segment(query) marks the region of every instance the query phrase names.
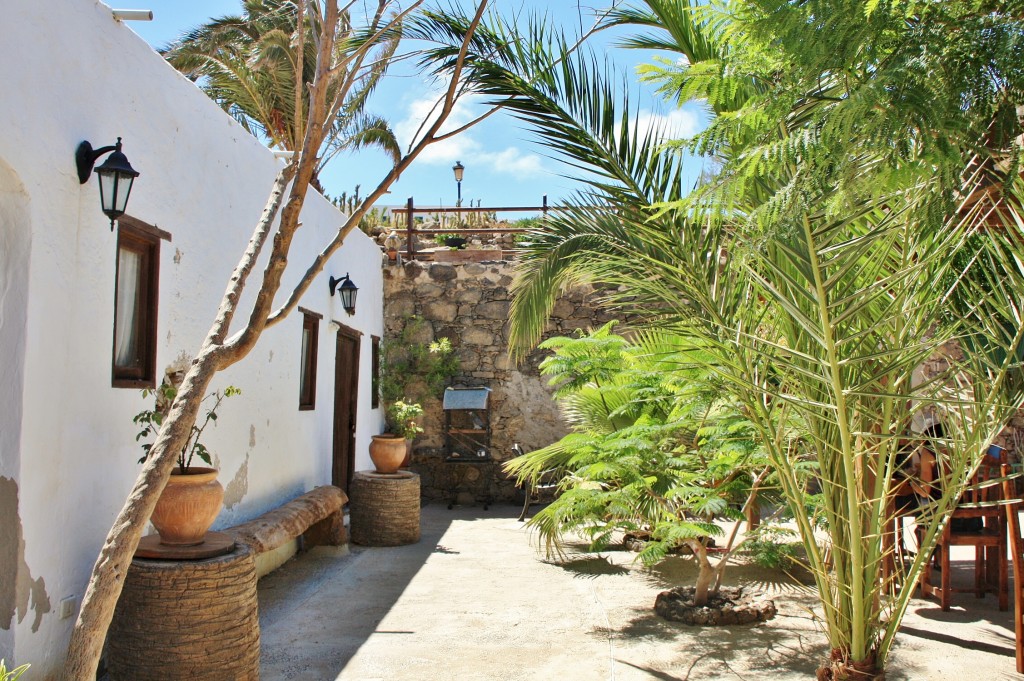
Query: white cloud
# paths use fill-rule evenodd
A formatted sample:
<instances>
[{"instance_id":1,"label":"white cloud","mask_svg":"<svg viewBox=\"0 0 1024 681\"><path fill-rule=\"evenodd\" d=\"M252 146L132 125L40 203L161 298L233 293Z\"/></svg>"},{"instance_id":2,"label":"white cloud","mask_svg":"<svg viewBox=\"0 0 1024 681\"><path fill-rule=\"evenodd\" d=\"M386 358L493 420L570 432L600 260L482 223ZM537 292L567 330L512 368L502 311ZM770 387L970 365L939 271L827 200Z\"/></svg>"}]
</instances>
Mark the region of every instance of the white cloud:
<instances>
[{"instance_id":1,"label":"white cloud","mask_svg":"<svg viewBox=\"0 0 1024 681\"><path fill-rule=\"evenodd\" d=\"M520 179L525 179L545 172L540 157L534 154L525 154L516 147L509 147L499 152L483 152L475 155L473 160L478 160L485 164L489 164L492 171L496 173L508 174Z\"/></svg>"},{"instance_id":2,"label":"white cloud","mask_svg":"<svg viewBox=\"0 0 1024 681\"><path fill-rule=\"evenodd\" d=\"M525 178L544 172L540 156L525 153L517 147L510 146L498 151L486 149L484 144L474 134L474 128L455 136L428 146L417 159L417 164L438 165L450 165L457 161L498 174L510 175L517 178ZM425 120L436 120L437 112L434 106L437 98L429 96L412 101L408 106L406 117L394 125L395 132L404 150L413 138L421 135L420 125ZM457 102L446 124L441 129L441 134L466 124L483 111L470 96Z\"/></svg>"},{"instance_id":3,"label":"white cloud","mask_svg":"<svg viewBox=\"0 0 1024 681\"><path fill-rule=\"evenodd\" d=\"M685 108L680 108L672 111L667 114L658 114L648 110L641 110L638 115L635 124L637 130L643 135L652 128L661 129L661 140L669 140L692 136L701 130L703 126L698 114Z\"/></svg>"},{"instance_id":4,"label":"white cloud","mask_svg":"<svg viewBox=\"0 0 1024 681\"><path fill-rule=\"evenodd\" d=\"M517 179L526 179L545 172L541 157L535 154L525 153L517 147L511 146L499 151L486 150L477 140L464 133L458 136L430 146L417 158L417 163L449 166L460 160L474 172L481 170L497 174L509 175Z\"/></svg>"},{"instance_id":5,"label":"white cloud","mask_svg":"<svg viewBox=\"0 0 1024 681\"><path fill-rule=\"evenodd\" d=\"M468 134L464 133L431 145L424 150L417 159L416 163L429 164L453 164L457 161L462 161L471 157L475 158L479 152L480 144Z\"/></svg>"},{"instance_id":6,"label":"white cloud","mask_svg":"<svg viewBox=\"0 0 1024 681\"><path fill-rule=\"evenodd\" d=\"M440 111L439 94L433 93L412 101L408 104L405 118L394 124L394 129L400 143L404 149L415 139L422 137L423 131L431 123L436 120ZM468 97L457 100L447 120L439 132L443 134L471 121L475 115L473 98ZM464 136L459 134L455 139Z\"/></svg>"}]
</instances>

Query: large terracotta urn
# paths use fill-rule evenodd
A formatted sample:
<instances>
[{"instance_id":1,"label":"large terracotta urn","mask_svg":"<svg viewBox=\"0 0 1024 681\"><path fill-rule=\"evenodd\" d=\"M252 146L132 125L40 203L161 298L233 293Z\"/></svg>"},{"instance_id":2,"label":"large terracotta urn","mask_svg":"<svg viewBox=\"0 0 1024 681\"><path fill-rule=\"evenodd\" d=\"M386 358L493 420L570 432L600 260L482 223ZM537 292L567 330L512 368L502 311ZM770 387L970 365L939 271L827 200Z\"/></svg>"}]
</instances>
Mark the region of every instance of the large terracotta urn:
<instances>
[{"instance_id":1,"label":"large terracotta urn","mask_svg":"<svg viewBox=\"0 0 1024 681\"><path fill-rule=\"evenodd\" d=\"M183 475L176 467L158 501L151 518L152 523L159 533L161 545L189 546L202 544L207 533L220 511L225 491L217 479L218 471L211 468L192 466Z\"/></svg>"},{"instance_id":2,"label":"large terracotta urn","mask_svg":"<svg viewBox=\"0 0 1024 681\"><path fill-rule=\"evenodd\" d=\"M405 456L402 463L400 467L404 469L409 468L412 462L412 457L414 440L410 439L406 439L406 449Z\"/></svg>"},{"instance_id":3,"label":"large terracotta urn","mask_svg":"<svg viewBox=\"0 0 1024 681\"><path fill-rule=\"evenodd\" d=\"M398 471L406 457L406 439L400 435L386 434L372 436L369 452L377 473L392 474Z\"/></svg>"}]
</instances>

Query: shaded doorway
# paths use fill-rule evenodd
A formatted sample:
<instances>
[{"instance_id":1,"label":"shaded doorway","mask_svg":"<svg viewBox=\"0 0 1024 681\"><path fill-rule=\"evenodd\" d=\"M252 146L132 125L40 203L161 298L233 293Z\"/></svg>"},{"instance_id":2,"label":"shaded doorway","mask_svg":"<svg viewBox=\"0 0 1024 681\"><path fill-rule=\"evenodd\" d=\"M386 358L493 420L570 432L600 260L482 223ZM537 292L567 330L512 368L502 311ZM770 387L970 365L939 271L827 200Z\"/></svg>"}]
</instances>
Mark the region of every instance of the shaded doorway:
<instances>
[{"instance_id":1,"label":"shaded doorway","mask_svg":"<svg viewBox=\"0 0 1024 681\"><path fill-rule=\"evenodd\" d=\"M332 470L332 484L348 493L355 466L355 434L357 419L360 333L347 327L339 325L336 341L334 404L334 424Z\"/></svg>"}]
</instances>

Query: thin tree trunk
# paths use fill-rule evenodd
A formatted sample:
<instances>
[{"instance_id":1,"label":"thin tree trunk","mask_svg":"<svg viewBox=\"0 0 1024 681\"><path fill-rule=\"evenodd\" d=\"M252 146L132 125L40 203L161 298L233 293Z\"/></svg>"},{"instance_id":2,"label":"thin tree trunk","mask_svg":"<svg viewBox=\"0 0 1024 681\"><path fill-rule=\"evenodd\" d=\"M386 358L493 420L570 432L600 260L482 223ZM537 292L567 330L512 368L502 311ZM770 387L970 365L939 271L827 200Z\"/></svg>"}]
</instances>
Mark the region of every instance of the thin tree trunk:
<instances>
[{"instance_id":1,"label":"thin tree trunk","mask_svg":"<svg viewBox=\"0 0 1024 681\"><path fill-rule=\"evenodd\" d=\"M135 484L105 541L93 570L71 638L63 675L66 681L90 681L95 678L106 634L123 587L125 577L144 529L175 464L178 452L184 445L199 411L203 395L216 371L212 355L207 354L194 362L184 377L180 390Z\"/></svg>"},{"instance_id":2,"label":"thin tree trunk","mask_svg":"<svg viewBox=\"0 0 1024 681\"><path fill-rule=\"evenodd\" d=\"M277 214L284 187L291 172L283 171L278 177L250 243L232 276L204 345L188 370L133 488L107 536L93 569L70 641L63 676L66 681L91 681L95 676L107 632L130 565L144 529L176 462L177 455L186 443L209 385L218 369L241 358L241 354L219 358L214 351L223 338L234 314L241 291L269 233L271 225Z\"/></svg>"},{"instance_id":3,"label":"thin tree trunk","mask_svg":"<svg viewBox=\"0 0 1024 681\"><path fill-rule=\"evenodd\" d=\"M697 561L699 570L695 585L694 600L694 605L699 607L707 604L711 587L716 575L716 571L709 561L706 548L701 541L695 539L687 541L688 546L691 548Z\"/></svg>"},{"instance_id":4,"label":"thin tree trunk","mask_svg":"<svg viewBox=\"0 0 1024 681\"><path fill-rule=\"evenodd\" d=\"M306 273L289 298L290 303L272 315L274 298L278 292L306 193L317 168L317 153L324 139L324 118L335 106L327 101L339 14L336 0L327 3L314 80L309 89L310 106L302 148L291 165L280 174L249 244L229 282L216 317L201 348L184 377L176 397L135 484L106 539L95 564L71 638L62 678L66 681L94 681L106 635L130 565L144 529L199 413L202 401L216 373L244 358L253 348L266 326L281 320L321 270L326 256L338 249L365 209L342 225L334 239ZM453 110L459 91L458 85L469 43L488 3L482 0L464 38L441 112L426 135L388 175L374 194L378 197L426 146L437 141L434 136ZM228 339L227 335L245 284L272 229L288 179L294 177L258 292L245 327ZM347 91L343 88L335 90L333 97L344 97ZM395 18L381 32L394 25ZM407 8L396 16L406 16Z\"/></svg>"},{"instance_id":5,"label":"thin tree trunk","mask_svg":"<svg viewBox=\"0 0 1024 681\"><path fill-rule=\"evenodd\" d=\"M107 537L93 570L71 638L63 675L65 681L90 681L95 678L105 638L132 559L146 524L169 477L179 451L184 445L198 414L203 397L216 372L242 359L255 344L263 328L274 296L279 288L292 238L299 225L298 219L315 165L316 149L320 147L319 126L310 126L297 162L296 178L292 185L249 323L239 338L227 345L221 344L237 308L238 299L276 216L286 174L280 175L252 239L234 272L213 324L202 347L186 374L142 471ZM332 1L328 6L325 35L318 59L318 77L328 70L338 12L336 4ZM311 87L311 118L326 109L326 89L318 79Z\"/></svg>"}]
</instances>

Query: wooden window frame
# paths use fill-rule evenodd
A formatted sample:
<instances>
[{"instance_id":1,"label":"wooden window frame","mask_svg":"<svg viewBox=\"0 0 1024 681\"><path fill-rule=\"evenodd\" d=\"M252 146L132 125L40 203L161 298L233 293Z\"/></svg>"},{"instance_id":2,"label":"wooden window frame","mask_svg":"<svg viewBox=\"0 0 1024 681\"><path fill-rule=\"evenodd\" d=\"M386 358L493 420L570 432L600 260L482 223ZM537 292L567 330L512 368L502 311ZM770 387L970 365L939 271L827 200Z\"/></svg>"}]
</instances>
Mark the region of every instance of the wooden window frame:
<instances>
[{"instance_id":1,"label":"wooden window frame","mask_svg":"<svg viewBox=\"0 0 1024 681\"><path fill-rule=\"evenodd\" d=\"M380 350L381 338L377 336L371 336L371 408L376 409L380 406L379 386L380 372Z\"/></svg>"},{"instance_id":2,"label":"wooden window frame","mask_svg":"<svg viewBox=\"0 0 1024 681\"><path fill-rule=\"evenodd\" d=\"M156 384L156 355L159 300L160 241L164 240L171 241L171 234L126 215L118 219L118 231L115 255L115 276L114 311L112 325L111 381L114 388L154 388ZM141 360L139 367L120 367L116 364L117 348L117 303L121 279L119 269L121 248L134 251L141 255L140 277L138 282L140 301L139 307L141 319L138 323L140 336Z\"/></svg>"},{"instance_id":3,"label":"wooden window frame","mask_svg":"<svg viewBox=\"0 0 1024 681\"><path fill-rule=\"evenodd\" d=\"M302 334L305 335L308 329L310 340L307 353L303 354L301 340L300 341L299 409L301 411L316 410L316 379L318 359L318 347L319 323L323 317L319 314L300 307L299 311L303 314ZM302 390L305 385L306 391Z\"/></svg>"}]
</instances>

